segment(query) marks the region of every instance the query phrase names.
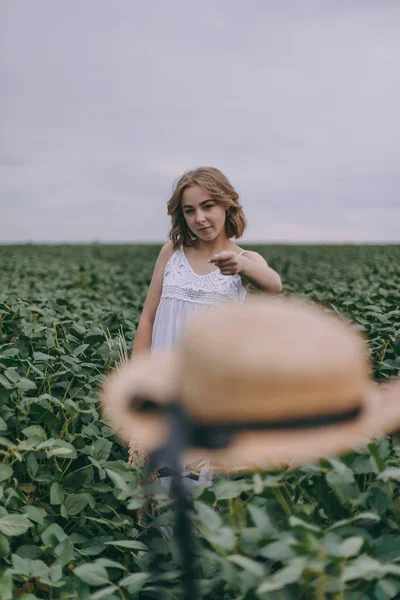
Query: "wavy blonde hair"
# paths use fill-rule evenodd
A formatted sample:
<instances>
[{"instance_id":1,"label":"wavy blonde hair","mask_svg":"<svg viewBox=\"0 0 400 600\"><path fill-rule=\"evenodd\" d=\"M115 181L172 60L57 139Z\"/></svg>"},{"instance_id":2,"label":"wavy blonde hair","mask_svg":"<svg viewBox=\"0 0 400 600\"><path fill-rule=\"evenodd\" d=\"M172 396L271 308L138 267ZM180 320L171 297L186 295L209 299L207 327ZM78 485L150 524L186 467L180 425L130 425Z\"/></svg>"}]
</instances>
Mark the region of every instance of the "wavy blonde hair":
<instances>
[{"instance_id":1,"label":"wavy blonde hair","mask_svg":"<svg viewBox=\"0 0 400 600\"><path fill-rule=\"evenodd\" d=\"M175 185L172 195L168 202L168 213L171 217L172 223L169 235L170 240L173 242L173 249L175 250L181 246L190 247L194 246L196 237L189 229L186 223L183 213L181 203L183 193L186 188L197 185L208 191L212 199L224 206L225 210L229 208L229 213L226 217L225 224L226 233L228 238L240 238L246 228L247 224L242 205L239 202L239 196L226 177L217 168L211 167L201 167L196 169L185 172Z\"/></svg>"}]
</instances>

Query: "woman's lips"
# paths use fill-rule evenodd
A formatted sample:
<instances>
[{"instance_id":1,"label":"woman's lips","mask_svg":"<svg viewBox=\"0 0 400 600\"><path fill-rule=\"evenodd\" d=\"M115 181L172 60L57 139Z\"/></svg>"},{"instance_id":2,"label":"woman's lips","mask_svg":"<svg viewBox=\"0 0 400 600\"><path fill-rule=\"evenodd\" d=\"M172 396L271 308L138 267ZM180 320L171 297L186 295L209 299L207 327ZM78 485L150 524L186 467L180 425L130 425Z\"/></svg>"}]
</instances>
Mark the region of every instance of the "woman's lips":
<instances>
[{"instance_id":1,"label":"woman's lips","mask_svg":"<svg viewBox=\"0 0 400 600\"><path fill-rule=\"evenodd\" d=\"M204 232L208 231L211 227L211 226L206 228L199 230L203 232Z\"/></svg>"}]
</instances>

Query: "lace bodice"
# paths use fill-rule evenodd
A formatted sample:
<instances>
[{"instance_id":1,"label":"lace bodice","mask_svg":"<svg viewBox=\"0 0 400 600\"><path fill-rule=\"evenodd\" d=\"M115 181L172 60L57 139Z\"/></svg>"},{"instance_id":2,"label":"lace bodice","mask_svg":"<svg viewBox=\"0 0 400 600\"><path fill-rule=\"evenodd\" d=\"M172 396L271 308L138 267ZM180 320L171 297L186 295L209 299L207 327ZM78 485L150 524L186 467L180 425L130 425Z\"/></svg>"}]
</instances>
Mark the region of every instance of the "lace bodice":
<instances>
[{"instance_id":1,"label":"lace bodice","mask_svg":"<svg viewBox=\"0 0 400 600\"><path fill-rule=\"evenodd\" d=\"M196 274L192 269L181 246L171 257L165 267L162 292L161 298L173 298L196 303L211 305L218 304L225 301L232 300L244 300L246 296L246 291L242 284L241 276L238 274L230 276L223 275L218 268L210 273L203 275Z\"/></svg>"}]
</instances>

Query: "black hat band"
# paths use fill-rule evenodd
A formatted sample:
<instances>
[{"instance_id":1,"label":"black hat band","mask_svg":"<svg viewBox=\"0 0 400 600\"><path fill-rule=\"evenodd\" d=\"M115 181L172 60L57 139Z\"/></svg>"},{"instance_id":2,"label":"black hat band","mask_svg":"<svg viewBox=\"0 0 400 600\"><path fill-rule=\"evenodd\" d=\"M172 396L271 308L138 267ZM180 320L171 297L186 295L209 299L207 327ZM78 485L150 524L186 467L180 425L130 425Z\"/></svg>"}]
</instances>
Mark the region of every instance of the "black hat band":
<instances>
[{"instance_id":1,"label":"black hat band","mask_svg":"<svg viewBox=\"0 0 400 600\"><path fill-rule=\"evenodd\" d=\"M348 410L303 417L294 417L286 419L258 421L251 421L216 423L215 422L199 423L194 421L179 401L175 401L165 404L158 403L150 398L142 396L135 396L132 400L131 405L132 409L143 414L158 414L165 417L169 422L174 421L174 431L185 438L184 446L208 449L223 449L230 445L234 436L245 431L279 431L316 428L350 422L358 418L362 411L361 404Z\"/></svg>"}]
</instances>

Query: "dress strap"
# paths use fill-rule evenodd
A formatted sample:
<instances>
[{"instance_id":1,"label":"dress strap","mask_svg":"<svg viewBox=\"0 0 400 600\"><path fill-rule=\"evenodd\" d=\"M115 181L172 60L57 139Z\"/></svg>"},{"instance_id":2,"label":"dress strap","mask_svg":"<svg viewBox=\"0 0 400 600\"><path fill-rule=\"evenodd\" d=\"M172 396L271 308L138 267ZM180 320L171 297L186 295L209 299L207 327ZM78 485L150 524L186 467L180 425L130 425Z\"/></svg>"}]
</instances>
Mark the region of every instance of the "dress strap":
<instances>
[{"instance_id":1,"label":"dress strap","mask_svg":"<svg viewBox=\"0 0 400 600\"><path fill-rule=\"evenodd\" d=\"M242 253L246 251L246 250L242 250L239 254L239 255L244 254Z\"/></svg>"}]
</instances>

